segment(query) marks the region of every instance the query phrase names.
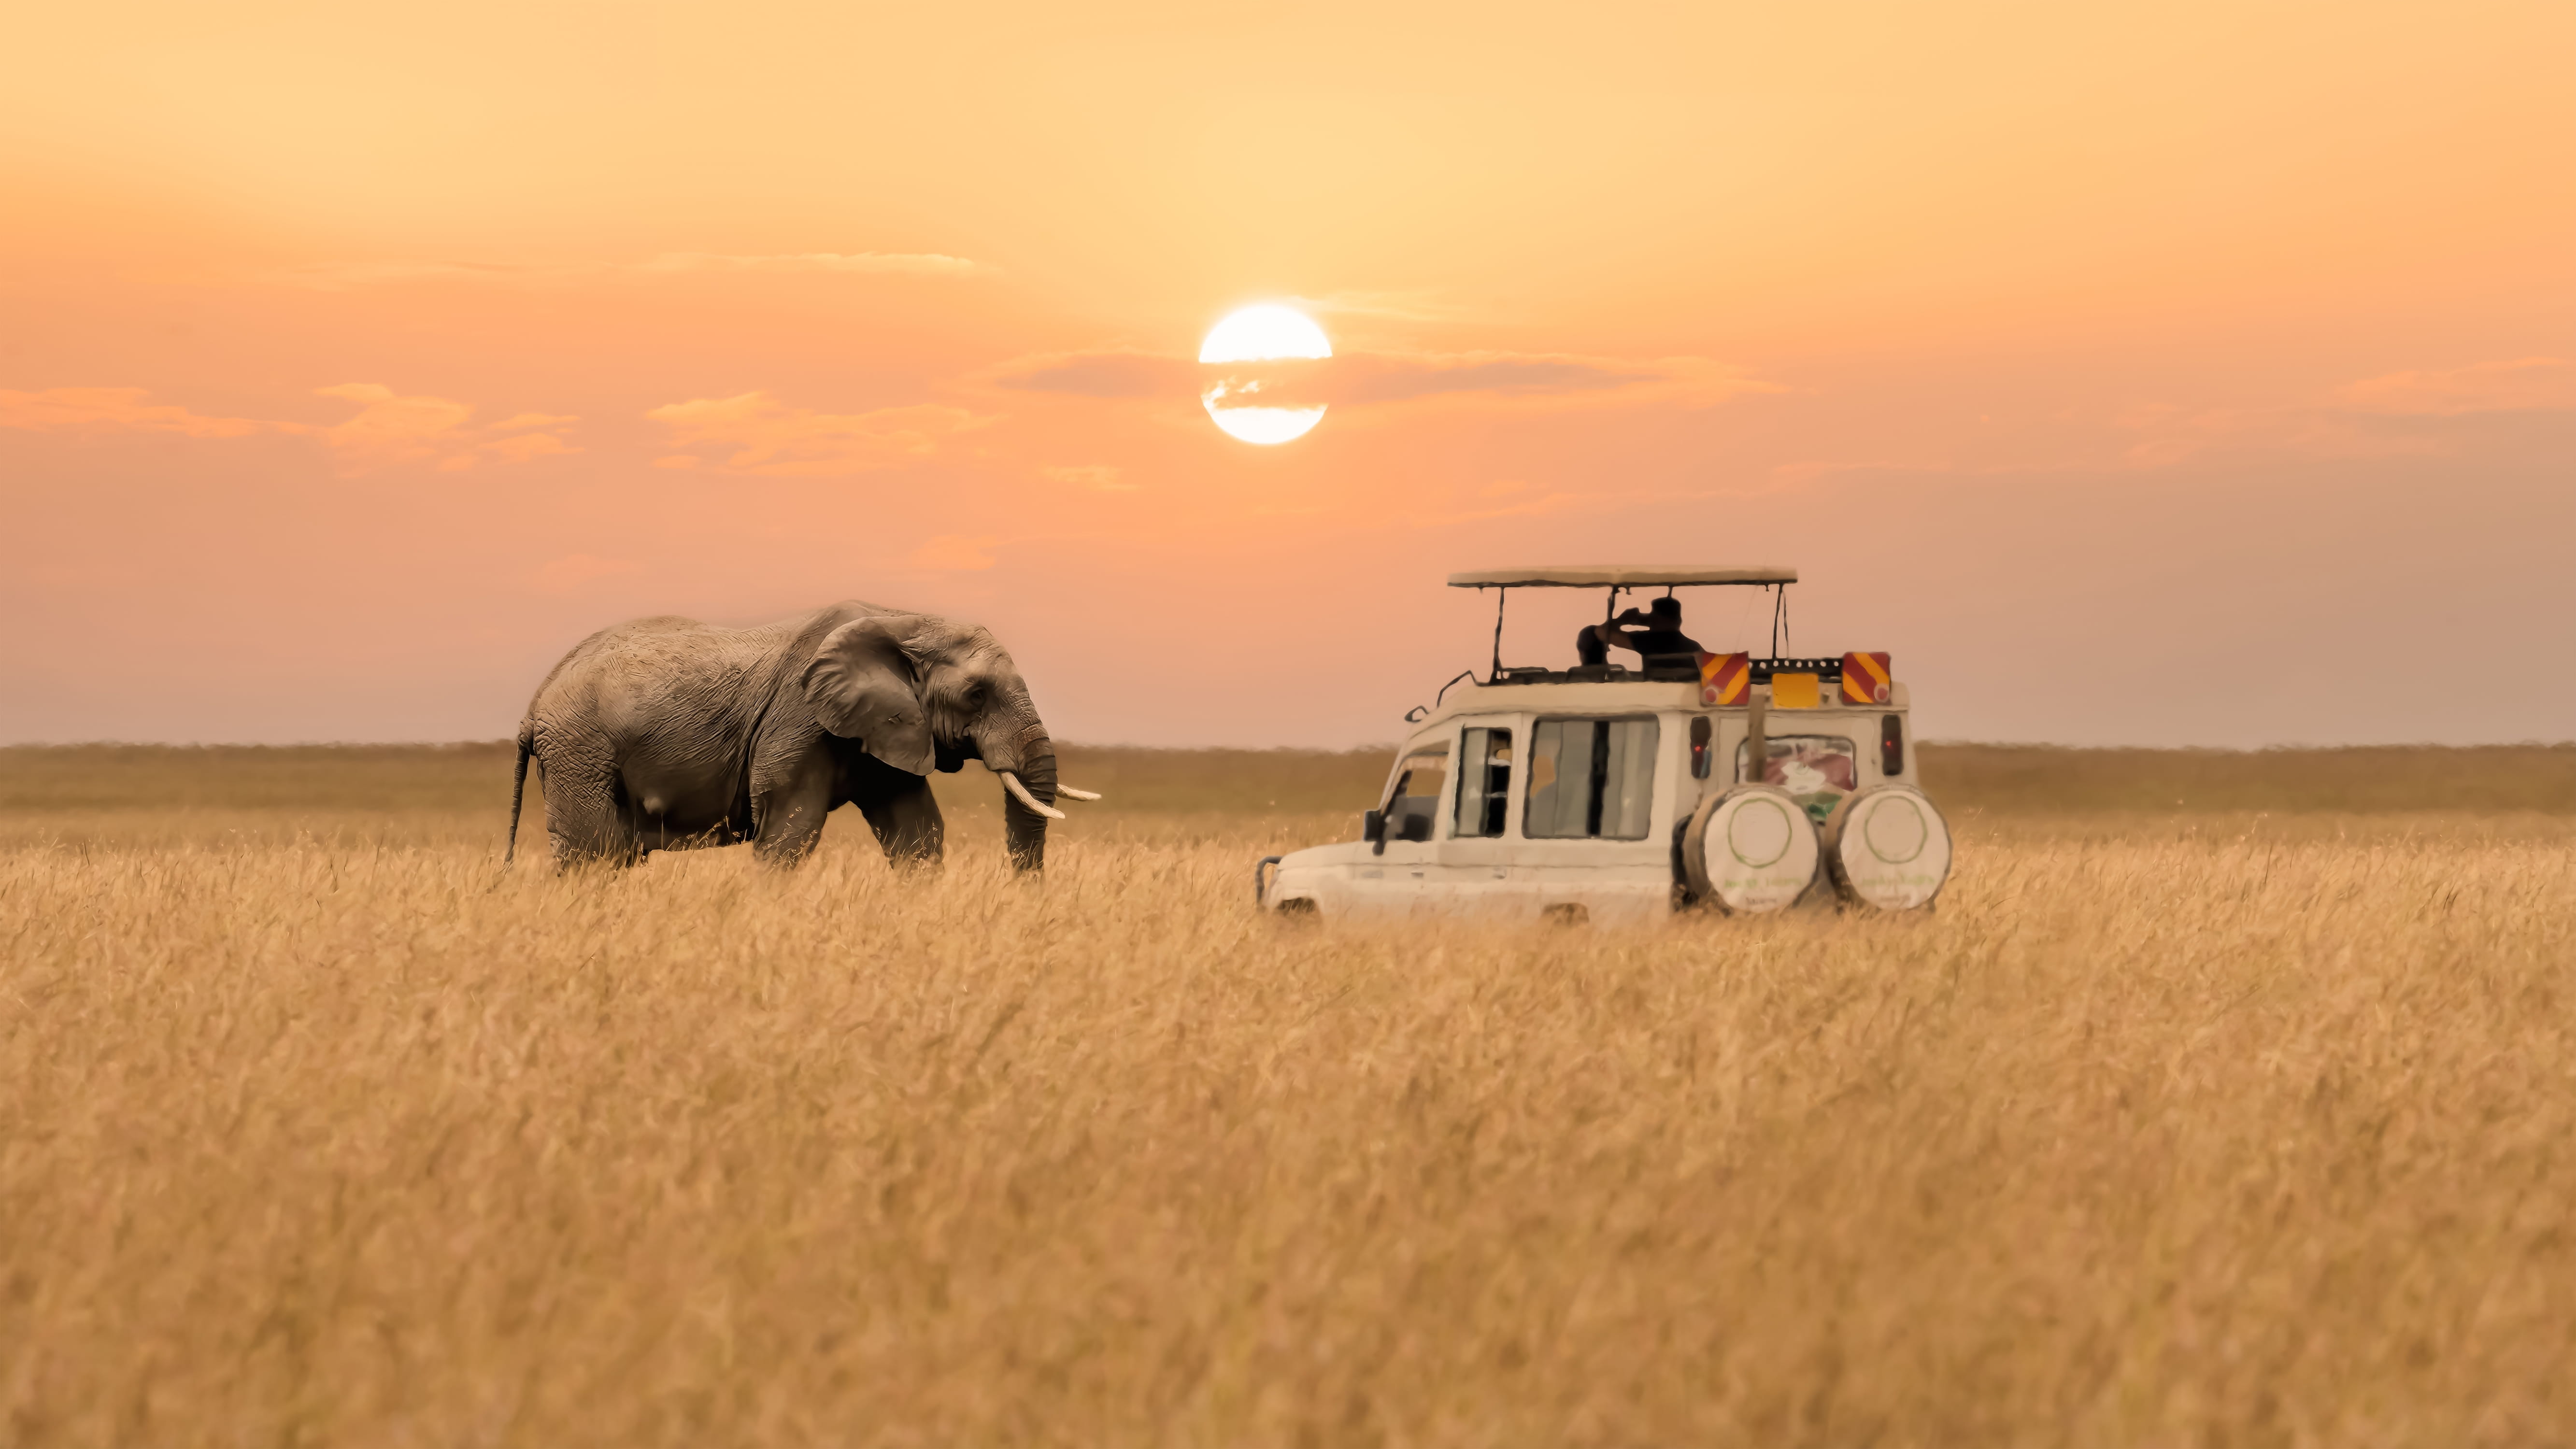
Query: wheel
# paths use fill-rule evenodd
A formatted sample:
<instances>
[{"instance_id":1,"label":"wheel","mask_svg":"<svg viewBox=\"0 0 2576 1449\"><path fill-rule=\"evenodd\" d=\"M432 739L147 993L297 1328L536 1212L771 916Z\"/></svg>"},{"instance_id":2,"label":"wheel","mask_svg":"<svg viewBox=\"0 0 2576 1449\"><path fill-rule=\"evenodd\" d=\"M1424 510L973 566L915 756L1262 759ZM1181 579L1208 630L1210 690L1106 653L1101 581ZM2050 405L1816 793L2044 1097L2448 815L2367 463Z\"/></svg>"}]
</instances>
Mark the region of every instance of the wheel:
<instances>
[{"instance_id":1,"label":"wheel","mask_svg":"<svg viewBox=\"0 0 2576 1449\"><path fill-rule=\"evenodd\" d=\"M1908 785L1889 783L1869 786L1839 801L1820 833L1823 852L1836 888L1848 902L1883 910L1927 910L1945 883L1952 857L1952 843L1944 818L1920 790Z\"/></svg>"},{"instance_id":2,"label":"wheel","mask_svg":"<svg viewBox=\"0 0 2576 1449\"><path fill-rule=\"evenodd\" d=\"M1816 829L1797 801L1781 788L1767 784L1743 784L1702 802L1684 831L1682 855L1685 871L1695 899L1713 902L1730 914L1765 913L1788 908L1806 895L1818 876L1820 845Z\"/></svg>"}]
</instances>

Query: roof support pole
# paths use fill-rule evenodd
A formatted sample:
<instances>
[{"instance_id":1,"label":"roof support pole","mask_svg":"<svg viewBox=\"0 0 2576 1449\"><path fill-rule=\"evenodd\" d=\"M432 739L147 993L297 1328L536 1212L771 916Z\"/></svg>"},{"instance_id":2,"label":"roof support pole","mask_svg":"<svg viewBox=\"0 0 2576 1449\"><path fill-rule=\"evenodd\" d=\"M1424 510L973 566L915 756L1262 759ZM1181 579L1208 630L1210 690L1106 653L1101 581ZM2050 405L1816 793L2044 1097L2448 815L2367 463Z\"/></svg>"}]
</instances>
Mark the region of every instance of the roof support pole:
<instances>
[{"instance_id":1,"label":"roof support pole","mask_svg":"<svg viewBox=\"0 0 2576 1449\"><path fill-rule=\"evenodd\" d=\"M1745 744L1746 761L1739 778L1742 782L1761 783L1767 779L1767 714L1771 691L1768 685L1751 685L1748 690L1748 732Z\"/></svg>"},{"instance_id":2,"label":"roof support pole","mask_svg":"<svg viewBox=\"0 0 2576 1449\"><path fill-rule=\"evenodd\" d=\"M1497 587L1497 617L1493 640L1493 652L1489 682L1499 682L1501 670L1499 649L1502 635L1505 609L1508 597L1508 586Z\"/></svg>"}]
</instances>

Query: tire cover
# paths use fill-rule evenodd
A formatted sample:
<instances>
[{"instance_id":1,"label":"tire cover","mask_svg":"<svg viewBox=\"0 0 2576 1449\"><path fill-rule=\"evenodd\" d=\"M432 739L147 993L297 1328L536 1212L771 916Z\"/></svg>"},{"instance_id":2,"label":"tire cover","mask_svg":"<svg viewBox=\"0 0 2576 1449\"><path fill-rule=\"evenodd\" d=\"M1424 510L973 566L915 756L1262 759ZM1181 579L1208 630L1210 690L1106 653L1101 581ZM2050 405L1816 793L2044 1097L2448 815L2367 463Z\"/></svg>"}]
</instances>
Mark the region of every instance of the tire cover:
<instances>
[{"instance_id":1,"label":"tire cover","mask_svg":"<svg viewBox=\"0 0 2576 1449\"><path fill-rule=\"evenodd\" d=\"M1715 903L1728 913L1761 913L1783 909L1803 898L1818 876L1821 850L1816 828L1796 800L1778 786L1746 783L1701 803L1689 823L1683 841L1684 866L1694 898Z\"/></svg>"},{"instance_id":2,"label":"tire cover","mask_svg":"<svg viewBox=\"0 0 2576 1449\"><path fill-rule=\"evenodd\" d=\"M1952 842L1944 818L1920 790L1904 784L1880 784L1866 787L1840 801L1823 826L1822 846L1837 889L1850 901L1884 910L1920 909L1930 904L1945 884L1952 857Z\"/></svg>"}]
</instances>

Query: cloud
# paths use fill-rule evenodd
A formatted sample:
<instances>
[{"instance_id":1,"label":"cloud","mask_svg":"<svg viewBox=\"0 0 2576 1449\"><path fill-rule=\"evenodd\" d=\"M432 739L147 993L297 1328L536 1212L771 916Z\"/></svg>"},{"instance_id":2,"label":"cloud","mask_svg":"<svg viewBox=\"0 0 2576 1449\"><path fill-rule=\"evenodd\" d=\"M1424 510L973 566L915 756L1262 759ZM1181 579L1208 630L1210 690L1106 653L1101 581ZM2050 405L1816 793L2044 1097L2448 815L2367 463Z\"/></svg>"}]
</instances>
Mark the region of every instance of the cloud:
<instances>
[{"instance_id":1,"label":"cloud","mask_svg":"<svg viewBox=\"0 0 2576 1449\"><path fill-rule=\"evenodd\" d=\"M539 457L565 455L582 451L565 443L555 432L578 421L576 416L522 413L492 425L486 431L486 439L475 445L478 452L503 462L523 462Z\"/></svg>"},{"instance_id":2,"label":"cloud","mask_svg":"<svg viewBox=\"0 0 2576 1449\"><path fill-rule=\"evenodd\" d=\"M29 392L0 390L0 427L53 432L132 431L168 433L195 438L237 438L265 432L311 432L307 425L200 414L181 406L146 402L147 389L68 387Z\"/></svg>"},{"instance_id":3,"label":"cloud","mask_svg":"<svg viewBox=\"0 0 2576 1449\"><path fill-rule=\"evenodd\" d=\"M1134 492L1139 486L1122 480L1122 469L1108 465L1083 465L1079 466L1053 466L1042 469L1042 475L1051 481L1102 491Z\"/></svg>"},{"instance_id":4,"label":"cloud","mask_svg":"<svg viewBox=\"0 0 2576 1449\"><path fill-rule=\"evenodd\" d=\"M2366 458L2440 455L2453 446L2444 422L2491 413L2576 411L2576 364L2551 357L2474 364L2456 369L2397 372L2358 381L2333 390L2320 400L2269 407L2195 410L2162 405L2134 406L2120 415L2116 424L2135 438L2122 452L2122 461L2134 467L2166 467L2213 453L2286 453L2325 458Z\"/></svg>"},{"instance_id":5,"label":"cloud","mask_svg":"<svg viewBox=\"0 0 2576 1449\"><path fill-rule=\"evenodd\" d=\"M318 389L316 395L359 405L357 414L335 425L205 415L177 405L148 402L148 390L137 388L59 388L30 392L0 391L0 426L38 431L163 433L199 439L233 439L265 433L313 438L329 449L344 474L406 464L430 464L443 471L461 471L485 461L508 463L577 452L559 433L578 419L570 416L524 413L489 427L473 427L471 405L433 396L402 396L378 383L346 383Z\"/></svg>"},{"instance_id":6,"label":"cloud","mask_svg":"<svg viewBox=\"0 0 2576 1449\"><path fill-rule=\"evenodd\" d=\"M1614 493L1558 491L1532 496L1527 485L1503 484L1480 490L1484 501L1448 510L1401 509L1388 515L1386 522L1391 526L1415 528L1444 528L1499 519L1544 517L1578 510L1598 510L1610 503L1637 496Z\"/></svg>"},{"instance_id":7,"label":"cloud","mask_svg":"<svg viewBox=\"0 0 2576 1449\"><path fill-rule=\"evenodd\" d=\"M1033 355L1007 362L985 374L984 380L1006 389L1104 399L1193 397L1198 389L1198 365L1194 360L1121 347L1095 350Z\"/></svg>"},{"instance_id":8,"label":"cloud","mask_svg":"<svg viewBox=\"0 0 2576 1449\"><path fill-rule=\"evenodd\" d=\"M825 252L751 255L675 252L665 253L635 265L631 270L644 275L690 272L774 272L881 273L940 276L958 276L990 272L992 268L969 259L934 253Z\"/></svg>"},{"instance_id":9,"label":"cloud","mask_svg":"<svg viewBox=\"0 0 2576 1449\"><path fill-rule=\"evenodd\" d=\"M1733 366L1695 357L1631 359L1565 354L1499 352L1352 352L1325 359L1202 366L1186 357L1113 347L1018 358L987 371L980 380L1006 389L1101 399L1194 398L1222 385L1230 395L1259 394L1264 405L1369 407L1436 399L1580 405L1655 403L1701 408L1751 393L1784 391Z\"/></svg>"},{"instance_id":10,"label":"cloud","mask_svg":"<svg viewBox=\"0 0 2576 1449\"><path fill-rule=\"evenodd\" d=\"M2551 411L2576 409L2576 364L2562 359L2537 357L2477 364L2451 370L2399 372L2356 382L2339 390L2338 402L2351 411L2391 415L2448 417L2476 413L2515 411Z\"/></svg>"},{"instance_id":11,"label":"cloud","mask_svg":"<svg viewBox=\"0 0 2576 1449\"><path fill-rule=\"evenodd\" d=\"M307 264L268 272L268 280L329 292L426 283L450 283L526 287L551 287L620 280L648 280L686 274L768 273L871 274L960 277L992 274L995 268L969 259L938 253L836 252L745 254L671 251L630 263L498 263L421 259L391 259Z\"/></svg>"},{"instance_id":12,"label":"cloud","mask_svg":"<svg viewBox=\"0 0 2576 1449\"><path fill-rule=\"evenodd\" d=\"M507 463L525 462L540 457L568 455L581 451L549 433L530 433L496 438L476 445L476 455Z\"/></svg>"},{"instance_id":13,"label":"cloud","mask_svg":"<svg viewBox=\"0 0 2576 1449\"><path fill-rule=\"evenodd\" d=\"M319 433L348 473L424 462L449 472L470 470L485 461L511 463L580 451L563 441L557 431L577 421L573 416L526 413L483 428L471 425L472 406L436 396L404 396L379 383L345 383L317 390L317 395L359 404L359 413Z\"/></svg>"},{"instance_id":14,"label":"cloud","mask_svg":"<svg viewBox=\"0 0 2576 1449\"><path fill-rule=\"evenodd\" d=\"M1299 310L1333 316L1350 316L1408 322L1440 322L1465 320L1471 313L1465 308L1441 300L1434 294L1420 291L1390 292L1344 291L1321 297L1288 298L1288 303Z\"/></svg>"},{"instance_id":15,"label":"cloud","mask_svg":"<svg viewBox=\"0 0 2576 1449\"><path fill-rule=\"evenodd\" d=\"M988 550L1004 540L994 536L939 535L926 540L913 555L912 562L916 567L939 571L979 571L992 568L996 561Z\"/></svg>"},{"instance_id":16,"label":"cloud","mask_svg":"<svg viewBox=\"0 0 2576 1449\"><path fill-rule=\"evenodd\" d=\"M395 259L389 260L310 264L276 270L265 275L272 281L316 290L339 291L427 282L462 282L509 285L539 285L576 279L597 272L592 268Z\"/></svg>"},{"instance_id":17,"label":"cloud","mask_svg":"<svg viewBox=\"0 0 2576 1449\"><path fill-rule=\"evenodd\" d=\"M943 440L994 421L959 408L925 404L879 409L857 414L836 414L792 407L760 391L719 399L699 399L654 408L644 415L671 428L673 448L725 452L716 465L733 472L772 476L833 476L897 465L933 455ZM656 461L660 468L693 468L709 460L696 454L684 453Z\"/></svg>"},{"instance_id":18,"label":"cloud","mask_svg":"<svg viewBox=\"0 0 2576 1449\"><path fill-rule=\"evenodd\" d=\"M359 467L442 460L456 443L474 411L469 405L431 396L401 396L382 384L349 383L316 389L316 395L359 404L359 413L324 432L325 440L346 463Z\"/></svg>"},{"instance_id":19,"label":"cloud","mask_svg":"<svg viewBox=\"0 0 2576 1449\"><path fill-rule=\"evenodd\" d=\"M1476 396L1517 401L1543 399L1566 401L1670 402L1685 406L1709 406L1743 394L1784 391L1779 386L1753 379L1741 369L1702 358L1625 359L1593 356L1482 351L1463 353L1359 353L1342 360L1323 387L1326 401L1352 405L1397 402L1444 396Z\"/></svg>"},{"instance_id":20,"label":"cloud","mask_svg":"<svg viewBox=\"0 0 2576 1449\"><path fill-rule=\"evenodd\" d=\"M2391 430L2342 409L2309 406L2190 410L2161 405L2127 409L2117 422L2136 439L2120 449L2119 462L2133 468L2165 468L2211 455L2290 453L2314 457L2351 459L2432 454L2442 450L2438 441L2422 434Z\"/></svg>"},{"instance_id":21,"label":"cloud","mask_svg":"<svg viewBox=\"0 0 2576 1449\"><path fill-rule=\"evenodd\" d=\"M584 553L577 553L550 560L534 571L531 583L541 592L558 595L570 595L601 579L641 572L642 565L630 560L600 558Z\"/></svg>"}]
</instances>

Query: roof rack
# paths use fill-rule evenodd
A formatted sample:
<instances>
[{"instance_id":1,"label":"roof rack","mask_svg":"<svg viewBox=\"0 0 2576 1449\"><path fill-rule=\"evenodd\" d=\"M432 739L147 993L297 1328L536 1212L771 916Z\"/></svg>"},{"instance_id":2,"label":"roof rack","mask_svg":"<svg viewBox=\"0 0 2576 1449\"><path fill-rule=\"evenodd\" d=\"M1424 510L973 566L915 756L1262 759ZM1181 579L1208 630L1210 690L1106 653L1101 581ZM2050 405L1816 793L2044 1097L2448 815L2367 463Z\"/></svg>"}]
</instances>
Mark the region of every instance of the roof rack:
<instances>
[{"instance_id":1,"label":"roof rack","mask_svg":"<svg viewBox=\"0 0 2576 1449\"><path fill-rule=\"evenodd\" d=\"M1611 587L1620 588L1722 585L1773 585L1797 582L1796 569L1776 566L1719 567L1676 565L1582 565L1578 566L1538 566L1452 573L1447 582L1450 587Z\"/></svg>"},{"instance_id":2,"label":"roof rack","mask_svg":"<svg viewBox=\"0 0 2576 1449\"><path fill-rule=\"evenodd\" d=\"M1772 652L1777 655L1786 614L1786 585L1798 581L1795 568L1770 566L1642 565L1574 565L1509 568L1452 573L1446 582L1452 587L1497 590L1497 613L1490 673L1485 684L1503 682L1507 673L1528 674L1526 669L1507 671L1500 661L1500 644L1509 589L1516 587L1597 587L1609 590L1604 617L1606 622L1616 610L1619 593L1636 589L1727 585L1775 588Z\"/></svg>"},{"instance_id":3,"label":"roof rack","mask_svg":"<svg viewBox=\"0 0 2576 1449\"><path fill-rule=\"evenodd\" d=\"M1497 676L1482 682L1489 684L1672 682L1698 682L1701 677L1697 666L1654 663L1635 668L1621 665L1577 666L1556 669L1546 666L1510 666L1502 668ZM1768 684L1779 674L1814 673L1822 684L1837 684L1842 676L1842 660L1838 657L1748 658L1747 667L1751 683Z\"/></svg>"}]
</instances>

